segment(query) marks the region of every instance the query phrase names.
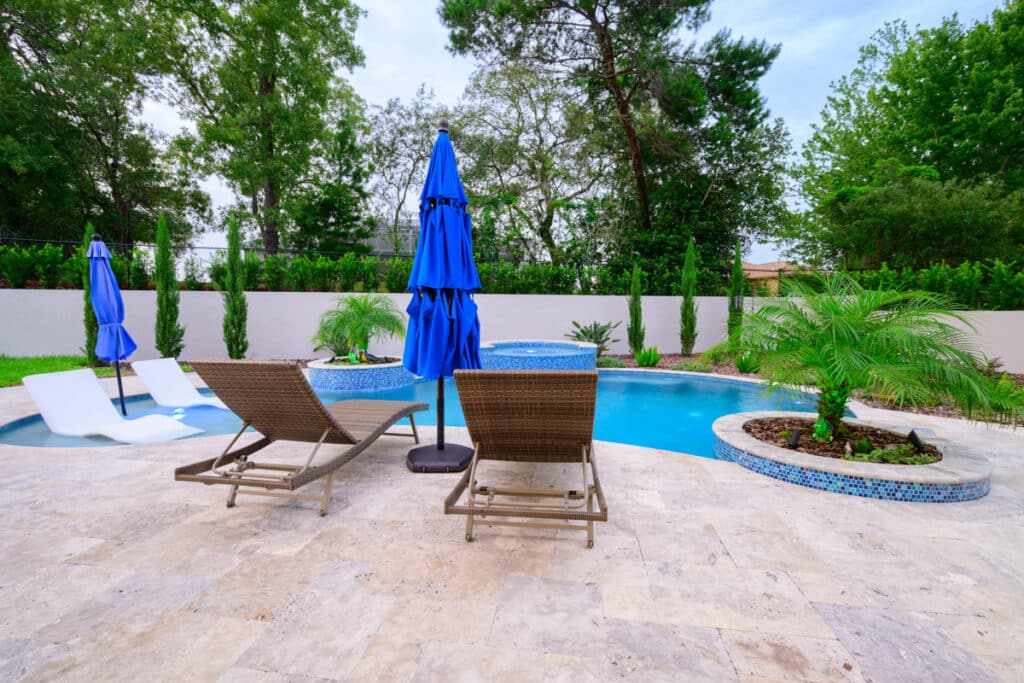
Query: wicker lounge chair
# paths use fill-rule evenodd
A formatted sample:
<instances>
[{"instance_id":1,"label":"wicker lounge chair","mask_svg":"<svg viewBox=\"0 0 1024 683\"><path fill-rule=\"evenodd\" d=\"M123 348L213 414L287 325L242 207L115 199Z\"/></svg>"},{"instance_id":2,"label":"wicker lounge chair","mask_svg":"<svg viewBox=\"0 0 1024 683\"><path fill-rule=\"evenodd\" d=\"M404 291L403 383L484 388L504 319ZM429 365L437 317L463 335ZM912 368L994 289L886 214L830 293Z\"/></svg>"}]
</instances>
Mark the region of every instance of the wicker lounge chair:
<instances>
[{"instance_id":1,"label":"wicker lounge chair","mask_svg":"<svg viewBox=\"0 0 1024 683\"><path fill-rule=\"evenodd\" d=\"M335 471L368 447L382 434L410 437L419 442L412 413L428 409L428 404L378 400L347 400L324 405L313 391L297 363L284 361L192 361L191 365L214 392L243 422L242 428L219 456L175 469L175 480L231 486L227 506L233 507L241 486L247 494L320 501L320 515L326 515ZM250 455L279 440L316 444L303 465L259 462L248 459ZM349 445L343 452L321 462L314 461L324 443ZM293 491L326 476L325 489L321 496L301 495ZM262 434L262 438L248 445L232 450L238 439L250 426ZM412 433L386 431L402 418L409 418Z\"/></svg>"},{"instance_id":2,"label":"wicker lounge chair","mask_svg":"<svg viewBox=\"0 0 1024 683\"><path fill-rule=\"evenodd\" d=\"M467 515L466 540L472 542L474 521L477 517L492 525L581 530L587 532L587 547L593 547L594 521L607 521L607 508L597 472L592 439L598 373L590 371L533 371L457 370L455 377L467 426L475 449L471 466L445 501L445 514ZM511 461L535 463L576 463L582 468L582 488L559 491L548 488L502 488L478 485L476 477L482 460ZM468 489L466 504L457 504L463 492Z\"/></svg>"}]
</instances>

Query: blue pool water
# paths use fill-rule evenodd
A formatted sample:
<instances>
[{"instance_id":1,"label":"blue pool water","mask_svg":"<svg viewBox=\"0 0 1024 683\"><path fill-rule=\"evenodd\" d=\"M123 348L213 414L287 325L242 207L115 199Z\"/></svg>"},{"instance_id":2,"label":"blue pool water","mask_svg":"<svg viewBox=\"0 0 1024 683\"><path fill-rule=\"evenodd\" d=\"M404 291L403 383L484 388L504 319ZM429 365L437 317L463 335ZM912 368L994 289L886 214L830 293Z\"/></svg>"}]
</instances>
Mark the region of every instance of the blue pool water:
<instances>
[{"instance_id":1,"label":"blue pool water","mask_svg":"<svg viewBox=\"0 0 1024 683\"><path fill-rule=\"evenodd\" d=\"M803 394L765 394L760 386L726 380L668 373L636 372L600 372L595 422L595 439L626 443L714 458L712 424L720 415L758 410L813 410L813 399ZM204 431L203 436L236 432L242 423L232 413L214 408L170 409L157 406L147 396L128 399L128 418L151 414L165 414ZM103 437L79 438L52 434L39 416L33 416L0 427L0 443L27 446L64 447L114 445ZM327 402L358 397L427 402L431 407L429 411L416 414L417 424L436 425L435 404L437 381L420 380L408 387L360 394L319 392L321 399ZM445 390L445 424L452 426L465 426L454 382L448 378Z\"/></svg>"}]
</instances>

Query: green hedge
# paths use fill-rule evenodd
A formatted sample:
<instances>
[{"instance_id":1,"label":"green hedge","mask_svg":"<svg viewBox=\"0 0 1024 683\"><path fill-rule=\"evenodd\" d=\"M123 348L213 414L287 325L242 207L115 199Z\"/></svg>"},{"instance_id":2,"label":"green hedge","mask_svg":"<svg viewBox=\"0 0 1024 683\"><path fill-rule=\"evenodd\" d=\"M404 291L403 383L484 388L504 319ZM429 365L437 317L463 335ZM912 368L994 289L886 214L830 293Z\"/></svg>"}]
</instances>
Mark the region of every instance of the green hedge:
<instances>
[{"instance_id":1,"label":"green hedge","mask_svg":"<svg viewBox=\"0 0 1024 683\"><path fill-rule=\"evenodd\" d=\"M360 291L406 292L412 259L362 256L351 253L339 257L275 255L262 258L250 251L244 258L244 282L246 290L343 292ZM917 289L948 294L969 310L1024 310L1024 261L1006 263L997 259L951 266L942 262L922 270L893 270L884 264L877 270L850 273L865 287ZM543 263L478 262L483 294L577 294L628 295L630 273L600 266L579 268ZM80 287L86 262L83 248L68 249L49 244L38 246L0 246L0 287ZM135 252L130 259L115 254L111 265L123 288L145 289L151 285L153 269L145 252ZM206 270L194 259L186 259L182 284L185 289L221 288L225 269L223 253L218 255ZM645 294L680 296L680 271L676 269L646 274ZM699 271L698 290L699 295L723 295L722 276L714 271Z\"/></svg>"}]
</instances>

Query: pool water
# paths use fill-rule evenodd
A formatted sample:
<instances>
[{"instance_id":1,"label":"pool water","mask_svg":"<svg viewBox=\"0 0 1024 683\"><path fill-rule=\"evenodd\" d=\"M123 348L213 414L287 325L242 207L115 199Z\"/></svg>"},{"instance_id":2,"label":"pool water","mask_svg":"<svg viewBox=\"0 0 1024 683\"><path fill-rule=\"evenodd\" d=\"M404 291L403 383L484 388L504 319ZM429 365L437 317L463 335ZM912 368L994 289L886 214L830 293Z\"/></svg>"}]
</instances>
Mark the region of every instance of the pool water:
<instances>
[{"instance_id":1,"label":"pool water","mask_svg":"<svg viewBox=\"0 0 1024 683\"><path fill-rule=\"evenodd\" d=\"M760 386L741 382L671 373L637 372L601 372L599 376L594 435L597 440L618 442L714 458L712 424L720 416L731 413L762 410L813 410L814 398L800 394L766 394ZM128 399L128 419L146 414L164 414L205 431L197 437L236 432L242 422L229 412L209 407L182 409L160 408L147 396ZM33 416L0 427L0 443L25 446L69 447L113 445L117 443L103 437L81 438L52 434L39 416ZM317 392L325 402L361 397L426 402L431 409L416 414L417 424L434 425L437 384L435 380L419 380L412 385L398 389L361 393ZM454 381L448 378L445 389L445 425L465 426Z\"/></svg>"}]
</instances>

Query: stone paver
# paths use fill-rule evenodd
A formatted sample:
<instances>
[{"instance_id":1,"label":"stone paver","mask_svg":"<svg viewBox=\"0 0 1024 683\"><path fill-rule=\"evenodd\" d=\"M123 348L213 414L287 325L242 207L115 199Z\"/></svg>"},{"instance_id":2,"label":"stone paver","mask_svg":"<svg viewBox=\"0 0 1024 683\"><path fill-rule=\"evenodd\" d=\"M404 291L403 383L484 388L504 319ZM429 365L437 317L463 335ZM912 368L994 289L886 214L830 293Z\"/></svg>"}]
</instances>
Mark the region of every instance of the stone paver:
<instances>
[{"instance_id":1,"label":"stone paver","mask_svg":"<svg viewBox=\"0 0 1024 683\"><path fill-rule=\"evenodd\" d=\"M415 475L403 467L408 441L386 437L343 468L336 479L329 516L319 518L316 504L241 496L235 509L224 508L225 490L173 482L173 467L219 451L230 437L223 436L138 447L43 449L0 446L0 680L405 681L463 680L566 681L953 681L1024 680L1024 434L937 418L858 408L860 417L933 431L988 457L993 463L992 493L978 502L938 505L897 503L823 493L763 477L730 463L617 444L597 444L611 518L587 551L583 534L480 526L475 543L464 543L464 520L442 515L442 501L459 475ZM501 466L491 476L508 483L544 485L575 469ZM34 412L23 388L0 389L0 421ZM306 449L280 443L273 455L302 457ZM466 431L449 427L449 440L465 443Z\"/></svg>"}]
</instances>

